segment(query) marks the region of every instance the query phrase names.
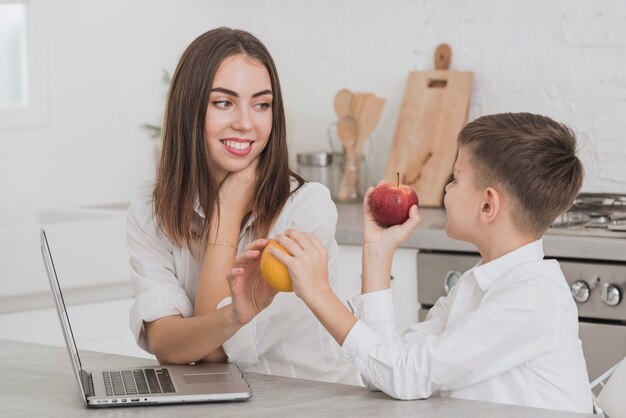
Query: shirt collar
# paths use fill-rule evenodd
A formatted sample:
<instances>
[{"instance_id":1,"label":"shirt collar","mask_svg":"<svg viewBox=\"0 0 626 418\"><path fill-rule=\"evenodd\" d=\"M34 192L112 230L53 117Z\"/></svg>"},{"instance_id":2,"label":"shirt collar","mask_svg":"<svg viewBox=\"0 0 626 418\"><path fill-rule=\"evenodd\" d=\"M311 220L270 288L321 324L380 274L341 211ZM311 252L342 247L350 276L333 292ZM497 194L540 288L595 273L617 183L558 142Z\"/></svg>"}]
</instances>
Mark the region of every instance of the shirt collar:
<instances>
[{"instance_id":1,"label":"shirt collar","mask_svg":"<svg viewBox=\"0 0 626 418\"><path fill-rule=\"evenodd\" d=\"M198 194L196 196L194 202L194 210L200 217L204 218L206 217L202 207L201 207Z\"/></svg>"},{"instance_id":2,"label":"shirt collar","mask_svg":"<svg viewBox=\"0 0 626 418\"><path fill-rule=\"evenodd\" d=\"M195 213L203 219L207 218L200 203L198 194L196 196L194 202L194 209ZM240 235L239 239L241 239L245 233L252 225L255 219L254 214L248 218L246 222L241 229ZM292 193L293 193L296 188L298 187L298 182L295 178L291 177L290 180L290 189ZM293 199L293 194L290 194L289 199Z\"/></svg>"},{"instance_id":3,"label":"shirt collar","mask_svg":"<svg viewBox=\"0 0 626 418\"><path fill-rule=\"evenodd\" d=\"M544 257L543 240L539 239L521 247L485 264L481 264L474 268L473 272L477 282L483 291L485 291L495 284L498 280L506 275L512 269L526 263L542 260Z\"/></svg>"}]
</instances>

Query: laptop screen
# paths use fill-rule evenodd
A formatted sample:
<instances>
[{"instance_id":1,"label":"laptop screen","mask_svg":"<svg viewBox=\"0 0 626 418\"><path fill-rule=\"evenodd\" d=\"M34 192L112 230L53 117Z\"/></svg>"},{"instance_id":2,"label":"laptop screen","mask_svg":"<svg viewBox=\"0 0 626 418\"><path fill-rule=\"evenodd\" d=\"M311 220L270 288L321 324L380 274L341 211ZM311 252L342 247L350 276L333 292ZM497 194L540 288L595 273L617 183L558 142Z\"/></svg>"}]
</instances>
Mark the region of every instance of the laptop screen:
<instances>
[{"instance_id":1,"label":"laptop screen","mask_svg":"<svg viewBox=\"0 0 626 418\"><path fill-rule=\"evenodd\" d=\"M86 404L86 395L81 376L84 374L82 366L75 341L71 327L65 304L59 283L46 234L43 228L41 230L41 249L48 277L54 298L57 311L68 350L73 368L82 393L83 402Z\"/></svg>"}]
</instances>

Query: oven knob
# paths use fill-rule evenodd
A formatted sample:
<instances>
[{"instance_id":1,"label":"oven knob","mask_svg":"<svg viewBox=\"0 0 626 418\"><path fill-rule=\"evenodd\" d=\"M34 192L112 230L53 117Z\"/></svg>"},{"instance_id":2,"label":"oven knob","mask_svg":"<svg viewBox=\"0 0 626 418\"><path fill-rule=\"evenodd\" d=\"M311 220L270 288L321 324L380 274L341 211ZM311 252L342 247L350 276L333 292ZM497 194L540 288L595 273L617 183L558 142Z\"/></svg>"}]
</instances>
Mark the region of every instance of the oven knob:
<instances>
[{"instance_id":1,"label":"oven knob","mask_svg":"<svg viewBox=\"0 0 626 418\"><path fill-rule=\"evenodd\" d=\"M449 293L454 286L459 280L461 276L461 272L452 270L447 273L444 280L444 288L446 295L449 294Z\"/></svg>"},{"instance_id":2,"label":"oven knob","mask_svg":"<svg viewBox=\"0 0 626 418\"><path fill-rule=\"evenodd\" d=\"M621 292L620 288L615 285L607 283L604 283L602 287L601 299L609 306L615 306L619 304L621 300L622 296L622 292Z\"/></svg>"},{"instance_id":3,"label":"oven knob","mask_svg":"<svg viewBox=\"0 0 626 418\"><path fill-rule=\"evenodd\" d=\"M582 280L577 280L571 287L571 292L573 297L577 302L584 303L588 301L590 296L590 287L586 282Z\"/></svg>"}]
</instances>

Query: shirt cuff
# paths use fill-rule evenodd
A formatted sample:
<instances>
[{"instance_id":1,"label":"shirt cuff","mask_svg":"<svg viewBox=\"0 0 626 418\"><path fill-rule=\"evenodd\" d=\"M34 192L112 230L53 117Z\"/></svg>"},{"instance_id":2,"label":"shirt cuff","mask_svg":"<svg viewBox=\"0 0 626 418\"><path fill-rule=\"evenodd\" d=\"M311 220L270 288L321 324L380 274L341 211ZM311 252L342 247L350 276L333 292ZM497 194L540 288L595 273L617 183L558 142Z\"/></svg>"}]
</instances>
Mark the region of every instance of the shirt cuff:
<instances>
[{"instance_id":1,"label":"shirt cuff","mask_svg":"<svg viewBox=\"0 0 626 418\"><path fill-rule=\"evenodd\" d=\"M378 291L371 292L355 296L350 300L348 301L356 317L368 323L394 319L393 300L391 288Z\"/></svg>"},{"instance_id":2,"label":"shirt cuff","mask_svg":"<svg viewBox=\"0 0 626 418\"><path fill-rule=\"evenodd\" d=\"M243 369L251 367L258 363L258 354L256 348L256 318L241 328L230 338L222 344L222 346L230 362L235 362ZM232 303L232 298L229 296L221 300L216 306L217 310Z\"/></svg>"},{"instance_id":3,"label":"shirt cuff","mask_svg":"<svg viewBox=\"0 0 626 418\"><path fill-rule=\"evenodd\" d=\"M360 372L366 369L366 366L371 349L378 344L381 339L379 334L365 323L359 320L354 325L346 337L340 349L342 357L347 358L351 363L355 365L356 369Z\"/></svg>"}]
</instances>

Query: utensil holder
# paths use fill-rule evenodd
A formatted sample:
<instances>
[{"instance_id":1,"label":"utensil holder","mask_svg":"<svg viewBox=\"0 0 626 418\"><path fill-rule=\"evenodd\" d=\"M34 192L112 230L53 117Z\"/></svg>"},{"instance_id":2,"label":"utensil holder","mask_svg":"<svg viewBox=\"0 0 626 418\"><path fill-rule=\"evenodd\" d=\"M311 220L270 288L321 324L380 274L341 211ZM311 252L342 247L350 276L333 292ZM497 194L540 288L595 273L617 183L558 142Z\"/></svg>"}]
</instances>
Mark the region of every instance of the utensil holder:
<instances>
[{"instance_id":1,"label":"utensil holder","mask_svg":"<svg viewBox=\"0 0 626 418\"><path fill-rule=\"evenodd\" d=\"M362 200L367 183L367 171L364 157L362 153L345 153L341 162L341 168L342 174L338 189L336 189L336 194L333 195L333 199L339 202L357 202Z\"/></svg>"}]
</instances>

